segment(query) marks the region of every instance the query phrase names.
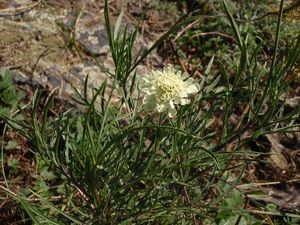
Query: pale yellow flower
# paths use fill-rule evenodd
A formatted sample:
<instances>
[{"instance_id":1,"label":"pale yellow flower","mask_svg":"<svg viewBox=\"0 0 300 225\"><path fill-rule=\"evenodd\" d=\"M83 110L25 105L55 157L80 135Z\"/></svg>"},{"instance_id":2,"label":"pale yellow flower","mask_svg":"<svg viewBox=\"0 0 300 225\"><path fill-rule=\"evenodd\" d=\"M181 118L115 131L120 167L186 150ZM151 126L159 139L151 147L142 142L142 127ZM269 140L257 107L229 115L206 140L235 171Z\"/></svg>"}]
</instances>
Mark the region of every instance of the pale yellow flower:
<instances>
[{"instance_id":1,"label":"pale yellow flower","mask_svg":"<svg viewBox=\"0 0 300 225\"><path fill-rule=\"evenodd\" d=\"M196 93L200 91L200 86L198 83L194 83L194 79L188 76L187 74L175 69L172 65L168 65L162 71L156 70L151 71L144 79L144 83L142 89L145 94L143 101L144 106L146 111L155 111L162 112L167 111L170 118L176 115L176 110L175 105L187 105L190 101L188 98L190 94Z\"/></svg>"}]
</instances>

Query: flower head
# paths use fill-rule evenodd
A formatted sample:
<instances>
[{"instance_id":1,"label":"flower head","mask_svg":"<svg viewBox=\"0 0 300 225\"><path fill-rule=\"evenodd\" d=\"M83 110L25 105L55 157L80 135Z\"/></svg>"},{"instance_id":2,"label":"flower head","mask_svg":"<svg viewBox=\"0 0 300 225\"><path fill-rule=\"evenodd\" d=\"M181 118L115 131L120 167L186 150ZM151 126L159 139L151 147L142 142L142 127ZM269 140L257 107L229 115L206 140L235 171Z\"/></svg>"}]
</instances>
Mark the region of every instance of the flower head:
<instances>
[{"instance_id":1,"label":"flower head","mask_svg":"<svg viewBox=\"0 0 300 225\"><path fill-rule=\"evenodd\" d=\"M162 71L156 70L152 71L143 79L144 83L142 89L145 94L143 101L146 111L151 111L155 110L159 112L168 111L169 117L173 117L176 113L176 109L174 104L181 105L185 105L189 103L189 99L188 98L190 94L199 92L201 86L197 83L194 83L194 78L189 78L187 74L175 69L172 65L168 65Z\"/></svg>"}]
</instances>

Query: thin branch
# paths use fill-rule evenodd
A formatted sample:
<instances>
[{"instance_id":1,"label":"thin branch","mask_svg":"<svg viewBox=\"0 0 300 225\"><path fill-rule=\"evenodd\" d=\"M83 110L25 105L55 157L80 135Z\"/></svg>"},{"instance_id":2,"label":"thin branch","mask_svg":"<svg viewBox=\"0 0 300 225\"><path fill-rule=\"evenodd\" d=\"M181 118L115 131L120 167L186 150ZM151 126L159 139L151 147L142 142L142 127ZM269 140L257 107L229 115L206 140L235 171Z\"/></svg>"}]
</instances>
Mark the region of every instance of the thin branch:
<instances>
[{"instance_id":1,"label":"thin branch","mask_svg":"<svg viewBox=\"0 0 300 225\"><path fill-rule=\"evenodd\" d=\"M0 10L0 17L15 16L21 15L32 10L35 7L40 4L42 0L40 0L35 3L29 4L15 8L11 8L3 9Z\"/></svg>"},{"instance_id":2,"label":"thin branch","mask_svg":"<svg viewBox=\"0 0 300 225\"><path fill-rule=\"evenodd\" d=\"M177 52L174 47L174 44L172 40L169 41L171 48L171 49L173 52L176 58L176 59L180 65L183 71L187 74L189 74L184 65L184 64L180 58Z\"/></svg>"}]
</instances>

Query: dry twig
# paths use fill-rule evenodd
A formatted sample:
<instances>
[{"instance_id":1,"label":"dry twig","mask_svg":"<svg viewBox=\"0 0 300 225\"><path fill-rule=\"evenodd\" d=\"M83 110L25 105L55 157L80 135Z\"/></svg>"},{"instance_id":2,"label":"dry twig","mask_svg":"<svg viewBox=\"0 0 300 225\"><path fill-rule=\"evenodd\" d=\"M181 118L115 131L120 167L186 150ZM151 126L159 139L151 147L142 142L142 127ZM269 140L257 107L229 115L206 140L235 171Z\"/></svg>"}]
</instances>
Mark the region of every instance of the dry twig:
<instances>
[{"instance_id":1,"label":"dry twig","mask_svg":"<svg viewBox=\"0 0 300 225\"><path fill-rule=\"evenodd\" d=\"M21 15L27 12L28 12L41 3L42 0L38 0L37 2L30 4L29 4L15 8L11 8L3 9L0 10L0 17L15 16Z\"/></svg>"}]
</instances>

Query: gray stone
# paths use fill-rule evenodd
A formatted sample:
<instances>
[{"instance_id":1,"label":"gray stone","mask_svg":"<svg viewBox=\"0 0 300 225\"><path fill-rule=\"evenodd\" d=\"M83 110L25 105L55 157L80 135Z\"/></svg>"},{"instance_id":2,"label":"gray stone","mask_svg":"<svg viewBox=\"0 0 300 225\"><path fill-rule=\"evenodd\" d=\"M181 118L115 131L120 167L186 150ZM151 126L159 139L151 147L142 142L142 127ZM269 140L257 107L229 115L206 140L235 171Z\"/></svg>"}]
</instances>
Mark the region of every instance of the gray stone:
<instances>
[{"instance_id":1,"label":"gray stone","mask_svg":"<svg viewBox=\"0 0 300 225\"><path fill-rule=\"evenodd\" d=\"M105 71L114 72L114 66L109 49L109 44L103 16L103 3L90 0L80 2L69 0L63 2L56 0L50 0L45 4L41 3L37 6L27 11L22 14L18 14L18 19L13 16L6 16L0 17L0 66L12 68L19 74L17 78L20 81L39 85L47 89L59 88L61 96L65 98L74 93L72 85L81 92L87 75L89 75L89 94L91 94L93 89L99 87L105 79L108 79L108 87L111 86L111 81ZM5 1L0 0L0 8L13 10L33 3L32 1L20 0ZM150 47L151 43L139 34L133 50L133 56L136 56L140 48ZM131 22L131 18L124 15L120 30L124 30L127 25L128 31L133 31L134 27ZM145 74L148 70L146 66L139 66L138 70L138 74ZM159 61L159 57L154 54L150 57L151 63ZM111 19L111 25L115 24L118 14L114 14ZM148 65L150 61L145 61Z\"/></svg>"}]
</instances>

